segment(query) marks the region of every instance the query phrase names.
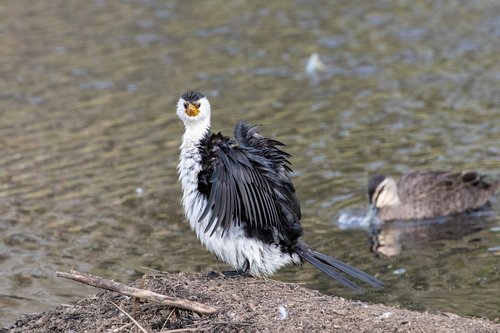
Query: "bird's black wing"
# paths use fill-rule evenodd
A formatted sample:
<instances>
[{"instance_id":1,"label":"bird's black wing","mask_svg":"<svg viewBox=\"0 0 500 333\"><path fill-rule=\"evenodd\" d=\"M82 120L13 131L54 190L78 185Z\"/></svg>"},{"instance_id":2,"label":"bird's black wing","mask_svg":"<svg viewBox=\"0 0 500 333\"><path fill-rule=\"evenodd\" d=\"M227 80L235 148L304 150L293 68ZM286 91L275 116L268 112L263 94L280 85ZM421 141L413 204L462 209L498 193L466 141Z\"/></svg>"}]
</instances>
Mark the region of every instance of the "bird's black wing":
<instances>
[{"instance_id":1,"label":"bird's black wing","mask_svg":"<svg viewBox=\"0 0 500 333\"><path fill-rule=\"evenodd\" d=\"M286 215L294 215L299 221L301 217L300 205L295 193L295 189L290 178L291 169L289 159L290 155L277 147L286 145L278 141L264 137L257 132L257 126L247 124L245 121L240 121L235 127L234 134L239 143L241 148L248 152L253 157L262 161L268 166L262 170L264 174L268 176L278 187L274 190L279 197L282 209L286 210Z\"/></svg>"},{"instance_id":2,"label":"bird's black wing","mask_svg":"<svg viewBox=\"0 0 500 333\"><path fill-rule=\"evenodd\" d=\"M205 231L212 235L220 226L225 232L234 225L246 224L249 230L271 234L271 230L277 229L280 238L298 238L302 232L300 225L300 208L295 194L295 190L288 176L290 169L287 164L288 155L277 148L278 142L263 137L257 134L254 127L248 125L242 121L236 126L235 133L238 142L232 140L219 134L213 134L203 142L202 167L198 177L199 183L198 189L208 196L208 203L199 220L210 217Z\"/></svg>"}]
</instances>

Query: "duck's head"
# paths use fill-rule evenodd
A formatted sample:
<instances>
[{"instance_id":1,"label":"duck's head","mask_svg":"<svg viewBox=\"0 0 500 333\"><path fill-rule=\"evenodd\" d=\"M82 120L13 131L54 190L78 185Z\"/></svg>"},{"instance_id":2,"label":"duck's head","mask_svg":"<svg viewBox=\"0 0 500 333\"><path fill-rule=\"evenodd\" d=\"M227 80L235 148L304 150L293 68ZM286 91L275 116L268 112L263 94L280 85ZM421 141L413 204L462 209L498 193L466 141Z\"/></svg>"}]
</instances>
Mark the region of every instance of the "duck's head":
<instances>
[{"instance_id":1,"label":"duck's head","mask_svg":"<svg viewBox=\"0 0 500 333\"><path fill-rule=\"evenodd\" d=\"M182 95L179 99L177 103L177 114L179 118L183 121L186 128L202 126L208 128L210 125L210 113L211 109L210 104L207 98L202 94L198 92L194 91L188 91Z\"/></svg>"},{"instance_id":2,"label":"duck's head","mask_svg":"<svg viewBox=\"0 0 500 333\"><path fill-rule=\"evenodd\" d=\"M398 190L397 183L394 178L379 174L371 178L368 185L368 192L369 200L372 206L379 209L388 206L399 205L401 202L398 194Z\"/></svg>"}]
</instances>

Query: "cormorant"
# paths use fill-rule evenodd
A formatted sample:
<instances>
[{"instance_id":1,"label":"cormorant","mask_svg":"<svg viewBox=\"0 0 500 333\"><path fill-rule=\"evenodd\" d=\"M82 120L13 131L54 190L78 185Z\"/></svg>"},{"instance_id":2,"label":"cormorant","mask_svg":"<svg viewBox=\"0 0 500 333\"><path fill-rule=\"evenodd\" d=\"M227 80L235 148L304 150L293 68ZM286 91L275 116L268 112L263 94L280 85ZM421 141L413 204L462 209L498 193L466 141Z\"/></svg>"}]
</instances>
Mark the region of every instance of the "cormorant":
<instances>
[{"instance_id":1,"label":"cormorant","mask_svg":"<svg viewBox=\"0 0 500 333\"><path fill-rule=\"evenodd\" d=\"M218 257L233 267L240 273L256 275L271 275L283 266L289 264L301 264L304 259L335 280L346 286L355 290L361 289L346 277L351 276L377 288L384 285L381 281L347 264L312 249L302 241L303 231L300 223L301 213L299 203L290 176L289 155L278 147L284 145L277 141L264 137L257 132L257 128L241 120L234 129L234 139L210 132L210 118L211 108L208 99L200 92L190 91L181 96L177 104L177 114L184 124L185 130L180 148L180 161L178 167L179 178L183 192L182 203L186 217L202 244Z\"/></svg>"}]
</instances>

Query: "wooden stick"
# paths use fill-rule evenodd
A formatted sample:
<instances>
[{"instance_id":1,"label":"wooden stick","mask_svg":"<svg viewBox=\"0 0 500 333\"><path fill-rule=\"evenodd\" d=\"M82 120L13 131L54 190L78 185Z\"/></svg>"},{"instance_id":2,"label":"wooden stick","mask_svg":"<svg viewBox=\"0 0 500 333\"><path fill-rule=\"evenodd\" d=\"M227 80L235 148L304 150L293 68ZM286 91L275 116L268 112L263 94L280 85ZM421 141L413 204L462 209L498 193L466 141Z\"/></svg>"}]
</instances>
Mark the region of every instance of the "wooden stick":
<instances>
[{"instance_id":1,"label":"wooden stick","mask_svg":"<svg viewBox=\"0 0 500 333\"><path fill-rule=\"evenodd\" d=\"M128 323L124 325L117 328L110 330L112 331L106 331L109 333L118 333L125 329L126 328L130 326L134 325L133 322L129 322L131 323ZM100 332L100 330L95 330L98 332Z\"/></svg>"},{"instance_id":2,"label":"wooden stick","mask_svg":"<svg viewBox=\"0 0 500 333\"><path fill-rule=\"evenodd\" d=\"M188 328L176 329L163 331L157 332L160 333L173 333L190 332L195 332L199 331L206 330L209 328L207 327L200 327L198 328Z\"/></svg>"},{"instance_id":3,"label":"wooden stick","mask_svg":"<svg viewBox=\"0 0 500 333\"><path fill-rule=\"evenodd\" d=\"M143 328L132 316L120 307L113 302L111 302L115 307L129 318L143 333L150 333L145 329Z\"/></svg>"},{"instance_id":4,"label":"wooden stick","mask_svg":"<svg viewBox=\"0 0 500 333\"><path fill-rule=\"evenodd\" d=\"M110 280L97 276L72 270L69 272L56 272L56 276L69 279L99 288L117 292L124 295L143 299L165 305L181 309L192 311L201 314L212 314L218 311L217 308L200 303L179 298L170 297L146 290L132 287Z\"/></svg>"}]
</instances>

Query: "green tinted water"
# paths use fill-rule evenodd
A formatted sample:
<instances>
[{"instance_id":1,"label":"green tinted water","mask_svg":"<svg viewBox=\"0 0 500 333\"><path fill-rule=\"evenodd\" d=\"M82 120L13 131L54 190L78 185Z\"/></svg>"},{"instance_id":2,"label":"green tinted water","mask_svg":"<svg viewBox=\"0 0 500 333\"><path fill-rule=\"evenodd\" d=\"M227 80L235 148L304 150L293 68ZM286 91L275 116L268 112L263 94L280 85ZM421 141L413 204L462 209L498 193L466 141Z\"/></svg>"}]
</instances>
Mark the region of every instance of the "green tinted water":
<instances>
[{"instance_id":1,"label":"green tinted water","mask_svg":"<svg viewBox=\"0 0 500 333\"><path fill-rule=\"evenodd\" d=\"M499 220L496 214L457 220L466 232L451 231L440 237L422 237L421 229L388 224L383 230L403 240L399 256L376 256L370 252L367 233L363 230L341 230L336 223L340 211L361 216L366 205L365 189L368 175L381 171L397 175L415 168L475 168L500 179L500 67L499 62L500 8L495 1L337 1L279 1L263 3L238 1L13 1L0 3L0 324L7 325L22 313L38 312L96 291L55 277L55 271L73 268L128 282L142 275L141 265L168 271L205 271L218 268L216 260L200 246L183 218L176 169L182 124L175 116L175 102L183 91L196 88L209 96L213 107L213 129L229 134L239 118L263 125L262 132L286 143L296 172L294 180L302 206L306 241L317 248L374 274L389 284L387 291L353 295L308 266L283 270L276 279L300 282L328 293L428 311L449 311L464 315L498 318L500 306L498 291L500 286L498 253L494 247L500 245ZM303 73L307 58L317 51L327 68L313 78ZM426 233L439 234L443 224L435 223ZM492 206L494 212L500 209L497 199ZM407 271L401 275L392 273L400 268Z\"/></svg>"}]
</instances>

